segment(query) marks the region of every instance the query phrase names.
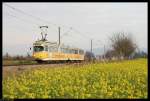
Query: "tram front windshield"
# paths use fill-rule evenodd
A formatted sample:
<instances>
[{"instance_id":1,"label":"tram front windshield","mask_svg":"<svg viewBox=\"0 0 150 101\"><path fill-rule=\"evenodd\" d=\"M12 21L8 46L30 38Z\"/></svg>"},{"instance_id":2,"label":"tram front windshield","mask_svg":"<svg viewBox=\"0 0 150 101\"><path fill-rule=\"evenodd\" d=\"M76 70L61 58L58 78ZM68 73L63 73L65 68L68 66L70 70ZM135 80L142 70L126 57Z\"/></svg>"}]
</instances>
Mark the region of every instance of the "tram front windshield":
<instances>
[{"instance_id":1,"label":"tram front windshield","mask_svg":"<svg viewBox=\"0 0 150 101\"><path fill-rule=\"evenodd\" d=\"M34 46L34 52L44 51L44 47L42 46Z\"/></svg>"}]
</instances>

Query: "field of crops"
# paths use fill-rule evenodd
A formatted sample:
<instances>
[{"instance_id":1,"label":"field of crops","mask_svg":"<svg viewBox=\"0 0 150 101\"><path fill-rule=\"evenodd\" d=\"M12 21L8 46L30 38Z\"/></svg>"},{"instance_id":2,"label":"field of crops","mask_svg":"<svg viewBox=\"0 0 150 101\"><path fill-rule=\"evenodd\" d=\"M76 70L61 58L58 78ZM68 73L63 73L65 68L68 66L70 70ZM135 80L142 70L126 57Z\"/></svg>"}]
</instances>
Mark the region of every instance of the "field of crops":
<instances>
[{"instance_id":1,"label":"field of crops","mask_svg":"<svg viewBox=\"0 0 150 101\"><path fill-rule=\"evenodd\" d=\"M105 99L112 98L147 98L148 96L148 87L147 59L139 59L135 60L128 60L120 62L106 63L95 63L76 66L64 66L61 68L49 68L35 69L31 71L27 71L23 73L18 76L14 76L8 77L4 80L3 81L3 98L101 98Z\"/></svg>"}]
</instances>

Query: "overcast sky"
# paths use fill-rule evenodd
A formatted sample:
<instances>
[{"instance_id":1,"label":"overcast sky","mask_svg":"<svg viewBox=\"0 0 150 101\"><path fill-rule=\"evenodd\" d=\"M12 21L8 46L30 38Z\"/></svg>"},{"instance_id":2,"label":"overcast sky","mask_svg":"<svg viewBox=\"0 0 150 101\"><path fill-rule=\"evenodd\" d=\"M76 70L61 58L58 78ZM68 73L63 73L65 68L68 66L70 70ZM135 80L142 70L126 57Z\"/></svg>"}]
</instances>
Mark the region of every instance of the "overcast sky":
<instances>
[{"instance_id":1,"label":"overcast sky","mask_svg":"<svg viewBox=\"0 0 150 101\"><path fill-rule=\"evenodd\" d=\"M3 55L7 52L13 55L19 54L23 55L29 52L29 47L32 47L32 43L39 38L41 38L39 26L42 25L49 25L47 39L50 41L58 41L58 26L62 27L61 28L61 35L63 35L60 42L76 47L82 48L86 50L90 50L90 39L93 39L93 48L103 49L104 45L106 46L106 49L108 49L110 44L108 37L110 37L116 32L123 32L128 33L133 39L139 47L141 49L147 49L147 21L147 3L3 3ZM69 28L72 27L72 29Z\"/></svg>"}]
</instances>

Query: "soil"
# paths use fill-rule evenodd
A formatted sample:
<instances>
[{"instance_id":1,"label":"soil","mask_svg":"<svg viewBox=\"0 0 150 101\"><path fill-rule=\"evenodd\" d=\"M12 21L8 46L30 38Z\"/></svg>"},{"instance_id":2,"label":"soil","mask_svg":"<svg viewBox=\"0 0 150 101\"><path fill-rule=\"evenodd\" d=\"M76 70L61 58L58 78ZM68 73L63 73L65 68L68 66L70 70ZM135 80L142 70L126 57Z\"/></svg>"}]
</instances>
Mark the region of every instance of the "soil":
<instances>
[{"instance_id":1,"label":"soil","mask_svg":"<svg viewBox=\"0 0 150 101\"><path fill-rule=\"evenodd\" d=\"M3 76L2 74L4 80L7 76L9 76L17 75L25 71L30 69L31 70L41 68L56 68L57 66L57 68L68 65L77 65L77 68L80 64L80 66L84 64L81 63L75 63L71 64L47 64L33 65L27 65L13 66L3 66L3 73L2 71Z\"/></svg>"}]
</instances>

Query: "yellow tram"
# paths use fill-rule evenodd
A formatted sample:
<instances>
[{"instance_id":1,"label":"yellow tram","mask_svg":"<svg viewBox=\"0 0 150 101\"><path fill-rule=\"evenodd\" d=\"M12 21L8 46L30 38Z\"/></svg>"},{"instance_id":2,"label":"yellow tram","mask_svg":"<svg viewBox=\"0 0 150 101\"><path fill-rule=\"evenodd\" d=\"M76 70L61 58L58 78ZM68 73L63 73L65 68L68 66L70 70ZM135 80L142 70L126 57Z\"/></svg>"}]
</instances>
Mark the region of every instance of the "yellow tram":
<instances>
[{"instance_id":1,"label":"yellow tram","mask_svg":"<svg viewBox=\"0 0 150 101\"><path fill-rule=\"evenodd\" d=\"M74 48L67 46L66 46L63 44L59 44L56 42L50 42L46 40L46 36L44 39L43 37L43 35L41 40L38 40L33 43L33 58L37 61L39 62L44 61L64 61L68 60L73 61L80 61L84 60L84 50L78 48Z\"/></svg>"}]
</instances>

